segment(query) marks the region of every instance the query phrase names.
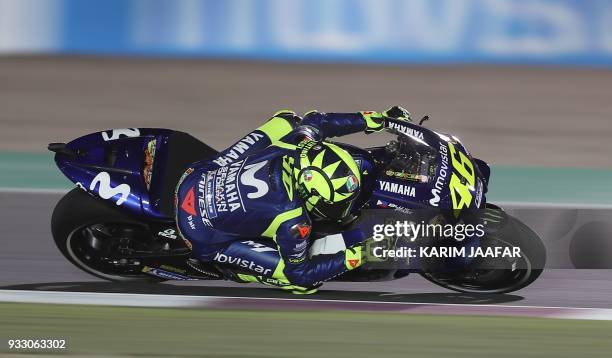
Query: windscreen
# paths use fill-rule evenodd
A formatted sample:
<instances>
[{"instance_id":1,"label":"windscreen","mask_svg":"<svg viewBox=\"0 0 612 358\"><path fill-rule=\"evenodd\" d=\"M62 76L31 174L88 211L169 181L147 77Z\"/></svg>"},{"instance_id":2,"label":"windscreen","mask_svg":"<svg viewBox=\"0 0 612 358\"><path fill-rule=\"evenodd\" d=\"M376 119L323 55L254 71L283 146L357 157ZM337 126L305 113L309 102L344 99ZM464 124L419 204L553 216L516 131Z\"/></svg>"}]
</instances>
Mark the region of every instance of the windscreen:
<instances>
[{"instance_id":1,"label":"windscreen","mask_svg":"<svg viewBox=\"0 0 612 358\"><path fill-rule=\"evenodd\" d=\"M422 183L428 183L435 178L438 160L438 152L427 144L415 141L406 136L400 135L396 140L389 143L386 149L392 153L392 158L385 168L386 175L400 179Z\"/></svg>"}]
</instances>

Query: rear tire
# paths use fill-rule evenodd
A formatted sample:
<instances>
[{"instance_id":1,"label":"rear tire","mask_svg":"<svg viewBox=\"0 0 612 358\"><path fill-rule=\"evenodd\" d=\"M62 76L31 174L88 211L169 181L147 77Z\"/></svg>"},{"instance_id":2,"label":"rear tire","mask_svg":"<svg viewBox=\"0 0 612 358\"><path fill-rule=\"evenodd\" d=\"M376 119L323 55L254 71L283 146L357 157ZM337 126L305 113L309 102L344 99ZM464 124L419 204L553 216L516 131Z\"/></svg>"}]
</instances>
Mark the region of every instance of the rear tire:
<instances>
[{"instance_id":1,"label":"rear tire","mask_svg":"<svg viewBox=\"0 0 612 358\"><path fill-rule=\"evenodd\" d=\"M94 260L88 263L86 249L95 250L95 242L96 238L92 236L91 229L101 225L110 224L121 227L140 229L148 227L144 224L131 218L106 202L93 197L83 190L76 188L65 195L57 204L52 215L51 225L54 241L60 251L69 261L82 270L92 275L109 281L130 282L160 282L164 280L138 272L123 274L103 271L94 265ZM93 246L87 247L87 240L94 242Z\"/></svg>"}]
</instances>

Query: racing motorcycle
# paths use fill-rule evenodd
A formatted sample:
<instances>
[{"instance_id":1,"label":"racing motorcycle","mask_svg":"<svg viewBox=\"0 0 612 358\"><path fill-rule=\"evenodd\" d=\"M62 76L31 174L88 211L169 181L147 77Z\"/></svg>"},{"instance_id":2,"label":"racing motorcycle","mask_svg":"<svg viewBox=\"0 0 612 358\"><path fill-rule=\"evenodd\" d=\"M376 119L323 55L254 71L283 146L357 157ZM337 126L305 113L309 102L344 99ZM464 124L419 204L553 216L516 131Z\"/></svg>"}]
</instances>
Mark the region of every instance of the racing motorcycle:
<instances>
[{"instance_id":1,"label":"racing motorcycle","mask_svg":"<svg viewBox=\"0 0 612 358\"><path fill-rule=\"evenodd\" d=\"M416 272L435 284L456 291L470 293L506 293L521 289L537 279L545 265L546 253L543 243L536 233L498 206L487 202L486 195L489 185L490 169L486 162L471 155L458 138L423 127L425 118L417 124L388 118L385 129L397 137L384 145L365 149L336 142L353 156L362 171L362 190L356 204L362 209L345 223L313 224L310 256L328 254L348 246L351 236L371 237L376 224L401 220L457 224L470 222L482 224L484 235L450 243L447 239L415 238L406 241L396 237L380 242L370 240L373 252L382 245L395 251L453 247L457 250L520 249L519 257L400 257L373 261L333 279L345 281L381 281L398 279ZM57 166L76 186L58 202L52 216L52 234L57 247L70 262L94 276L113 281L218 280L224 279L223 270L197 264L191 257L191 244L180 236L174 220L175 188L179 179L192 163L213 157L217 151L187 133L168 129L129 128L104 131L83 136L68 143L50 143L48 149L54 153Z\"/></svg>"}]
</instances>

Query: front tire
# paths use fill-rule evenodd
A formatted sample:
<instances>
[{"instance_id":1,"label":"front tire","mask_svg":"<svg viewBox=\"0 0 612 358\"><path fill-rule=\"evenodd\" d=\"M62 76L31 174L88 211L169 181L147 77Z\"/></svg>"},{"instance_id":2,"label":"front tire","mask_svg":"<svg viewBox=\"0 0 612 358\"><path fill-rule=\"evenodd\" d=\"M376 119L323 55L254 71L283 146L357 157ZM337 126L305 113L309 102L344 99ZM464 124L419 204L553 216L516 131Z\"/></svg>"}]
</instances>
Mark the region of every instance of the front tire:
<instances>
[{"instance_id":1,"label":"front tire","mask_svg":"<svg viewBox=\"0 0 612 358\"><path fill-rule=\"evenodd\" d=\"M546 249L541 239L534 231L517 219L496 208L486 210L494 210L495 216L503 218L496 230L481 239L481 247L488 246L496 246L517 247L521 248L521 257L514 262L508 261L506 265L501 259L493 265L486 260L474 260L470 265L467 271L455 272L423 272L421 276L438 285L459 292L470 293L502 294L519 290L533 283L542 273L546 260Z\"/></svg>"}]
</instances>

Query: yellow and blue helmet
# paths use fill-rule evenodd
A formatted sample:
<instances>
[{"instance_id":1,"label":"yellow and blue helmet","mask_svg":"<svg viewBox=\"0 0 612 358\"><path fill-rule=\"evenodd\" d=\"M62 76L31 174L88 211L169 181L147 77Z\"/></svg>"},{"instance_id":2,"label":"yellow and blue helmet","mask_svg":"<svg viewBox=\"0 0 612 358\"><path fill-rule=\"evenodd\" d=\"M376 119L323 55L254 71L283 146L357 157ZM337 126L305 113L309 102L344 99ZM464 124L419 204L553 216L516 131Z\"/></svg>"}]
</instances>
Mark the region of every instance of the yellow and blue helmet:
<instances>
[{"instance_id":1,"label":"yellow and blue helmet","mask_svg":"<svg viewBox=\"0 0 612 358\"><path fill-rule=\"evenodd\" d=\"M304 201L307 211L317 219L339 221L348 216L360 191L361 179L360 171L356 162L347 151L332 143L311 141L300 142L300 147L296 179L297 191Z\"/></svg>"}]
</instances>

